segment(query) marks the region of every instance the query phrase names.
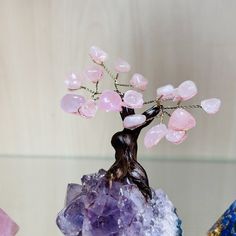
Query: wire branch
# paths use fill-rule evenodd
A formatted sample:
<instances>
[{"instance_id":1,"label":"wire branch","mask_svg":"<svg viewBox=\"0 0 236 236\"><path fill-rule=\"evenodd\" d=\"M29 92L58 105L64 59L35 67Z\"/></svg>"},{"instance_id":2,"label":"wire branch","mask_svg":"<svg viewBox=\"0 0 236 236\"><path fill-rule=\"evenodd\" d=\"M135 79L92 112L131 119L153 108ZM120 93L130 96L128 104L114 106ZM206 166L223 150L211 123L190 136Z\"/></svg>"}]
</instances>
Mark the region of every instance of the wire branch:
<instances>
[{"instance_id":1,"label":"wire branch","mask_svg":"<svg viewBox=\"0 0 236 236\"><path fill-rule=\"evenodd\" d=\"M171 110L179 108L188 109L194 109L201 108L202 110L202 106L200 105L184 105L178 106L179 105L175 106L171 106L163 107L164 110Z\"/></svg>"}]
</instances>

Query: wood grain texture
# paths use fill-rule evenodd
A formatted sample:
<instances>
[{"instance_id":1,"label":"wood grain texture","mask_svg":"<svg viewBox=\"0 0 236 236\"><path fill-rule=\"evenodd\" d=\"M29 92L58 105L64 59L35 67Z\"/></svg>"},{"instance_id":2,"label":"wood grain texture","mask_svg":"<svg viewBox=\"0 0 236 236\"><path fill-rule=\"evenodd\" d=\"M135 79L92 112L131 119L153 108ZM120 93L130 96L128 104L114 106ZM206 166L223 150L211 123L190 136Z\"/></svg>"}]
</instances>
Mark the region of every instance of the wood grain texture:
<instances>
[{"instance_id":1,"label":"wood grain texture","mask_svg":"<svg viewBox=\"0 0 236 236\"><path fill-rule=\"evenodd\" d=\"M132 73L121 78L127 82L133 72L139 72L149 79L149 91L144 95L146 99L154 97L156 87L170 83L176 86L184 80L190 79L195 81L199 89L199 95L192 101L197 103L203 98L216 96L222 99L223 105L220 113L213 117L198 111L193 112L197 119L197 128L190 131L188 140L178 147L163 141L159 146L150 151L145 150L140 137L139 157L144 157L142 161L147 170L152 186L161 187L169 194L184 221L185 234L193 236L203 235L209 227L235 197L235 192L230 181L235 178L235 164L216 164L176 162L147 162L144 158L152 156L154 160L159 157L184 157L191 159L220 159L224 161L236 158L235 92L236 88L236 0L230 0L112 0L0 0L0 170L0 207L5 208L21 226L20 236L62 235L55 226L55 215L62 206L66 183L71 182L78 182L81 175L96 170L101 167L108 168L114 159L114 152L110 144L110 139L113 133L122 128L121 120L117 114L106 114L101 112L92 120L86 120L63 113L59 106L60 99L66 92L63 81L66 75L72 71L79 72L89 63L88 50L91 45L98 45L109 53L111 67L115 58L120 57L127 59L132 66ZM97 160L82 160L88 156L94 156ZM60 156L64 159L51 158L48 159L44 156ZM76 156L77 160L66 159L69 156ZM29 159L20 157L28 154ZM108 79L103 86L109 86ZM106 157L109 161L101 160Z\"/></svg>"},{"instance_id":2,"label":"wood grain texture","mask_svg":"<svg viewBox=\"0 0 236 236\"><path fill-rule=\"evenodd\" d=\"M195 110L199 126L190 133L188 141L177 147L163 142L154 151L148 152L144 149L140 139L140 156L147 155L168 155L172 156L189 155L194 156L235 158L235 134L234 129L235 111L234 106L236 81L235 77L236 71L236 37L235 18L236 2L232 0L224 1L179 1L169 0L127 1L123 0L107 1L98 0L92 1L66 0L21 0L0 0L0 28L1 32L0 43L0 105L1 109L0 124L0 153L7 154L40 155L49 155L106 156L113 155L113 151L109 144L110 138L115 131L121 128L121 123L117 115L100 113L93 121L89 121L65 114L58 108L60 99L66 91L63 82L66 75L71 71L79 72L90 62L87 53L90 45L98 45L110 54L110 65L116 57L122 57L128 60L132 66L132 72L139 72L145 75L150 81L149 89L145 96L150 98L154 96L156 87L171 83L176 86L182 81L188 79L194 80L199 88L199 96L193 101L198 102L203 98L217 96L223 100L223 106L221 111L216 117L209 117ZM124 78L124 82L129 79L132 73ZM109 80L104 84L109 87Z\"/></svg>"}]
</instances>

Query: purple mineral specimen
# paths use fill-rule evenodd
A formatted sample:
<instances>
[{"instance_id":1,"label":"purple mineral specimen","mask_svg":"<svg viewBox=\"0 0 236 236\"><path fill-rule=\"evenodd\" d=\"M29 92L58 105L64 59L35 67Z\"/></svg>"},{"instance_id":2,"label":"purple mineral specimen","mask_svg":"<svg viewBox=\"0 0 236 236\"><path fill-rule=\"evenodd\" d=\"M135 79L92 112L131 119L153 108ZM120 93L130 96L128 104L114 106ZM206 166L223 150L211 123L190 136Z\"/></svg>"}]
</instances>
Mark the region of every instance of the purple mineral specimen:
<instances>
[{"instance_id":1,"label":"purple mineral specimen","mask_svg":"<svg viewBox=\"0 0 236 236\"><path fill-rule=\"evenodd\" d=\"M182 236L182 231L180 226L181 222L176 213L174 206L162 190L152 190L152 199L146 200L136 185L129 183L126 179L122 182L114 181L110 187L105 177L106 171L101 169L98 173L90 175L86 175L82 177L82 185L72 184L68 185L65 208L58 214L57 220L57 224L64 235L69 236L156 236Z\"/></svg>"}]
</instances>

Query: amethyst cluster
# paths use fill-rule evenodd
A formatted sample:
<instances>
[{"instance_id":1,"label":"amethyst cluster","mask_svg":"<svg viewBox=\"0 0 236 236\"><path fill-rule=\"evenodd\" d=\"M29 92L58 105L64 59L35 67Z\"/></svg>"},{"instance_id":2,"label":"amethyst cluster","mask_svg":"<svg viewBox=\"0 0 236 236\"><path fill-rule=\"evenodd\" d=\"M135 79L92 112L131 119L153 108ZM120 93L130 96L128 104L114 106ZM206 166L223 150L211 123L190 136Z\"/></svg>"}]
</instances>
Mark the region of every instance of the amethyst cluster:
<instances>
[{"instance_id":1,"label":"amethyst cluster","mask_svg":"<svg viewBox=\"0 0 236 236\"><path fill-rule=\"evenodd\" d=\"M127 180L119 181L115 181L110 185L105 177L106 171L101 169L99 172L91 175L86 175L82 177L82 185L76 184L69 184L68 186L65 207L58 215L57 220L57 224L64 235L69 236L182 236L182 231L180 226L181 222L176 213L174 206L162 190L152 190L152 199L146 200L136 185L132 184Z\"/></svg>"}]
</instances>

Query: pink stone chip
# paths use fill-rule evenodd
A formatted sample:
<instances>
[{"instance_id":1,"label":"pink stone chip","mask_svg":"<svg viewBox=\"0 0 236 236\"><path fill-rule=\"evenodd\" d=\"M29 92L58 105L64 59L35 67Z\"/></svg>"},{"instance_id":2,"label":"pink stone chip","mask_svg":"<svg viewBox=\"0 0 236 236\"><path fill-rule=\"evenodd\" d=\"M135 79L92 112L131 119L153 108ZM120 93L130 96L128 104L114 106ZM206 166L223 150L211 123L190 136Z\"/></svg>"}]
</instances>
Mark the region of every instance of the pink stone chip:
<instances>
[{"instance_id":1,"label":"pink stone chip","mask_svg":"<svg viewBox=\"0 0 236 236\"><path fill-rule=\"evenodd\" d=\"M144 140L144 144L146 147L147 148L151 148L159 143L162 138L167 134L168 130L165 124L159 124L149 129L145 135Z\"/></svg>"},{"instance_id":2,"label":"pink stone chip","mask_svg":"<svg viewBox=\"0 0 236 236\"><path fill-rule=\"evenodd\" d=\"M84 72L84 75L87 80L91 82L96 83L100 81L101 79L102 81L103 76L104 72L103 74L103 68L102 70L101 66L96 65L92 65L88 67L87 67Z\"/></svg>"},{"instance_id":3,"label":"pink stone chip","mask_svg":"<svg viewBox=\"0 0 236 236\"><path fill-rule=\"evenodd\" d=\"M66 94L61 100L61 107L65 112L72 113L77 113L82 104L86 103L85 102L85 98L83 96L75 94Z\"/></svg>"},{"instance_id":4,"label":"pink stone chip","mask_svg":"<svg viewBox=\"0 0 236 236\"><path fill-rule=\"evenodd\" d=\"M209 114L214 114L219 111L219 109L221 105L221 100L217 98L210 98L212 99L208 99L201 101L201 105L204 111L208 113Z\"/></svg>"},{"instance_id":5,"label":"pink stone chip","mask_svg":"<svg viewBox=\"0 0 236 236\"><path fill-rule=\"evenodd\" d=\"M178 87L176 93L177 91L177 97L178 95L181 99L181 100L185 101L190 99L196 95L197 93L197 88L194 82L189 80L182 82Z\"/></svg>"},{"instance_id":6,"label":"pink stone chip","mask_svg":"<svg viewBox=\"0 0 236 236\"><path fill-rule=\"evenodd\" d=\"M118 112L122 110L122 100L119 94L112 90L106 90L104 91L103 91L99 99L98 104L98 108L107 112L114 111L114 112Z\"/></svg>"},{"instance_id":7,"label":"pink stone chip","mask_svg":"<svg viewBox=\"0 0 236 236\"><path fill-rule=\"evenodd\" d=\"M82 79L79 78L75 73L71 73L68 77L64 82L68 89L73 90L79 89L80 88L82 83Z\"/></svg>"},{"instance_id":8,"label":"pink stone chip","mask_svg":"<svg viewBox=\"0 0 236 236\"><path fill-rule=\"evenodd\" d=\"M122 72L121 73L129 72L131 68L131 65L130 67L129 63L122 59L118 59L115 63L115 69L118 73Z\"/></svg>"},{"instance_id":9,"label":"pink stone chip","mask_svg":"<svg viewBox=\"0 0 236 236\"><path fill-rule=\"evenodd\" d=\"M1 208L0 210L0 235L3 236L15 236L19 229L19 226L4 212Z\"/></svg>"},{"instance_id":10,"label":"pink stone chip","mask_svg":"<svg viewBox=\"0 0 236 236\"><path fill-rule=\"evenodd\" d=\"M90 49L89 54L93 61L94 61L99 64L101 64L106 61L106 60L108 56L106 52L105 52L101 49L95 46L92 46Z\"/></svg>"},{"instance_id":11,"label":"pink stone chip","mask_svg":"<svg viewBox=\"0 0 236 236\"><path fill-rule=\"evenodd\" d=\"M87 118L93 118L95 115L97 111L97 106L95 101L91 99L87 101L83 104L82 105L79 110L79 114L84 117Z\"/></svg>"},{"instance_id":12,"label":"pink stone chip","mask_svg":"<svg viewBox=\"0 0 236 236\"><path fill-rule=\"evenodd\" d=\"M182 130L178 131L169 129L165 137L166 137L166 139L170 142L175 144L179 144L183 142L187 137L187 135L186 131L180 131Z\"/></svg>"},{"instance_id":13,"label":"pink stone chip","mask_svg":"<svg viewBox=\"0 0 236 236\"><path fill-rule=\"evenodd\" d=\"M175 88L173 92L173 102L178 102L182 100L181 96L178 94L178 88Z\"/></svg>"},{"instance_id":14,"label":"pink stone chip","mask_svg":"<svg viewBox=\"0 0 236 236\"><path fill-rule=\"evenodd\" d=\"M172 99L174 98L174 94L175 88L174 89L173 85L168 84L168 85L163 86L157 89L156 94L157 94L157 98L160 98L161 96L161 100L167 100Z\"/></svg>"},{"instance_id":15,"label":"pink stone chip","mask_svg":"<svg viewBox=\"0 0 236 236\"><path fill-rule=\"evenodd\" d=\"M135 73L132 77L130 81L130 83L133 87L142 91L146 90L148 83L147 79L145 79L143 75L136 73Z\"/></svg>"},{"instance_id":16,"label":"pink stone chip","mask_svg":"<svg viewBox=\"0 0 236 236\"><path fill-rule=\"evenodd\" d=\"M137 114L133 114L135 115L130 115L125 118L123 122L124 127L130 129L135 128L139 126L145 122L146 121L146 117L145 115Z\"/></svg>"},{"instance_id":17,"label":"pink stone chip","mask_svg":"<svg viewBox=\"0 0 236 236\"><path fill-rule=\"evenodd\" d=\"M181 108L177 108L172 114L169 120L168 127L170 129L180 131L186 131L194 127L195 127L196 123L195 119L190 113L183 109Z\"/></svg>"},{"instance_id":18,"label":"pink stone chip","mask_svg":"<svg viewBox=\"0 0 236 236\"><path fill-rule=\"evenodd\" d=\"M138 108L142 108L144 102L143 99L143 95L140 93L133 90L129 90L127 91L126 91L123 98L124 104L127 107L135 109Z\"/></svg>"}]
</instances>

